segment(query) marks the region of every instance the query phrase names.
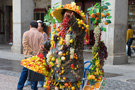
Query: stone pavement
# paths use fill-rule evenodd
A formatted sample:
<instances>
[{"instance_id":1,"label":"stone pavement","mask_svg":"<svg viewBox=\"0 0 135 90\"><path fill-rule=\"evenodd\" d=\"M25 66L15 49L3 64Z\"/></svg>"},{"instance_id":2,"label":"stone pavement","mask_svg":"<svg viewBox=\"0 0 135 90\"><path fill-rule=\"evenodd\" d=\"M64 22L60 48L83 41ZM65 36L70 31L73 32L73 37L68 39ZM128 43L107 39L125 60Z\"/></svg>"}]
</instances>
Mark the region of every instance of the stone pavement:
<instances>
[{"instance_id":1,"label":"stone pavement","mask_svg":"<svg viewBox=\"0 0 135 90\"><path fill-rule=\"evenodd\" d=\"M0 79L1 77L0 82L1 80L0 85L0 90L16 90L17 85L20 73L18 72L19 73L16 72L4 70L0 70ZM135 90L135 83L126 82L122 81L109 78L107 78L107 82L104 90ZM28 87L24 87L24 89L22 90L31 90L29 85ZM40 88L37 90L44 90L44 88Z\"/></svg>"},{"instance_id":2,"label":"stone pavement","mask_svg":"<svg viewBox=\"0 0 135 90\"><path fill-rule=\"evenodd\" d=\"M23 55L24 54L12 53L11 50L11 46L3 44L0 44L0 58L2 58L10 60L20 60L24 58Z\"/></svg>"},{"instance_id":3,"label":"stone pavement","mask_svg":"<svg viewBox=\"0 0 135 90\"><path fill-rule=\"evenodd\" d=\"M107 82L106 85L105 90L135 90L135 56L134 56L128 60L128 64L120 65L109 65L105 64L104 68L105 72L105 77L107 78Z\"/></svg>"},{"instance_id":4,"label":"stone pavement","mask_svg":"<svg viewBox=\"0 0 135 90\"><path fill-rule=\"evenodd\" d=\"M17 72L3 71L3 70L0 70L0 73L2 73L2 74L0 74L0 90L17 90L16 88L17 88L17 84L19 79L19 75L20 75L20 73L16 73ZM29 87L24 87L24 89L23 90L32 90L30 89L31 88L30 86ZM39 88L38 90L45 90L44 88ZM2 72L4 72L3 74ZM13 73L11 74L11 73ZM6 73L5 73L6 72ZM10 74L9 74L10 73Z\"/></svg>"},{"instance_id":5,"label":"stone pavement","mask_svg":"<svg viewBox=\"0 0 135 90\"><path fill-rule=\"evenodd\" d=\"M135 90L135 56L133 56L133 57L129 59L129 63L128 64L120 65L108 65L106 63L104 67L105 71L105 77L107 80L107 82L104 90ZM2 50L0 45L0 90L16 90L17 85L20 74L22 67L20 64L21 59L23 59L23 55L21 54L15 54L13 53L9 50L10 48L3 51L3 47ZM92 56L90 52L85 52L84 54L85 60L91 60ZM31 90L29 85L29 87L24 87L24 89L22 90ZM44 88L39 88L39 90L44 90Z\"/></svg>"}]
</instances>

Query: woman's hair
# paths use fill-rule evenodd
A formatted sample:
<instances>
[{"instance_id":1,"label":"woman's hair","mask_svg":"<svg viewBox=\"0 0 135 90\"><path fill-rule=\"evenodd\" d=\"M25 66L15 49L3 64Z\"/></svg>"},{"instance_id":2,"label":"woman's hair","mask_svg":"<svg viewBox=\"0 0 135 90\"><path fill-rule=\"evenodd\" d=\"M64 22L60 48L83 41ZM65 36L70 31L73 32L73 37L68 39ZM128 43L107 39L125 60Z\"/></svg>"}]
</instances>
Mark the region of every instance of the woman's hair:
<instances>
[{"instance_id":1,"label":"woman's hair","mask_svg":"<svg viewBox=\"0 0 135 90\"><path fill-rule=\"evenodd\" d=\"M130 23L128 26L128 29L132 29L132 27Z\"/></svg>"}]
</instances>

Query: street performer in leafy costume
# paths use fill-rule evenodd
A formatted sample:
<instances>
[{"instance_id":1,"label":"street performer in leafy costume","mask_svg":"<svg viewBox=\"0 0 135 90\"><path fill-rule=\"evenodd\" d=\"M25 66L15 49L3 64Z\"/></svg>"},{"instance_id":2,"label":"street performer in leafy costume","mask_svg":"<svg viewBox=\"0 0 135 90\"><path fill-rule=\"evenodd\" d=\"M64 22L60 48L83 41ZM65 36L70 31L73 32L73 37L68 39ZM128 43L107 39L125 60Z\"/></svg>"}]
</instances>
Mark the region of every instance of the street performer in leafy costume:
<instances>
[{"instance_id":1,"label":"street performer in leafy costume","mask_svg":"<svg viewBox=\"0 0 135 90\"><path fill-rule=\"evenodd\" d=\"M79 6L75 6L77 5L73 2L71 4L61 5L53 11L52 15L57 19L61 21L63 21L59 27L58 25L57 29L55 25L53 27L54 31L52 33L51 39L50 44L51 42L51 47L50 51L47 55L47 61L52 71L51 70L52 76L54 78L48 78L48 82L46 82L46 88L47 90L51 89L60 90L60 89L65 90L69 89L74 90L80 90L80 87L81 81L83 77L84 66L83 51L84 38L85 34L88 29L89 26L85 24L85 16L83 12L79 10Z\"/></svg>"},{"instance_id":2,"label":"street performer in leafy costume","mask_svg":"<svg viewBox=\"0 0 135 90\"><path fill-rule=\"evenodd\" d=\"M63 22L56 28L56 24L53 25L53 29L50 42L48 41L44 43L44 48L48 50L50 49L50 50L47 55L47 60L45 60L42 54L37 55L27 59L21 61L21 65L29 69L44 75L46 76L46 84L45 86L46 90L83 90L95 90L95 89L99 90L103 89L105 85L104 70L103 68L105 59L107 59L108 54L107 51L107 47L106 47L104 42L102 41L101 40L102 31L106 31L105 25L111 24L111 20L108 20L113 16L110 16L111 10L107 7L111 5L110 3L103 0L101 3L102 4L98 3L92 7L88 8L88 9L90 16L91 21L93 21L94 27L94 31L95 43L92 49L93 58L92 61L88 61L84 63L91 63L87 66L89 67L84 68L83 51L84 36L87 31L89 26L85 24L85 16L83 12L79 10L79 6L77 6L73 1L71 4L61 5L52 12L51 15L55 17L58 21L59 20ZM89 70L88 77L85 77L86 70ZM83 77L82 89L80 89L80 85ZM83 75L83 71L84 73L84 78ZM47 14L50 15L50 13Z\"/></svg>"},{"instance_id":3,"label":"street performer in leafy costume","mask_svg":"<svg viewBox=\"0 0 135 90\"><path fill-rule=\"evenodd\" d=\"M46 76L46 82L45 86L46 90L70 90L80 90L80 87L81 81L83 77L84 67L83 50L84 38L85 34L89 28L88 29L89 26L85 24L85 15L82 10L81 12L79 9L79 6L76 6L76 3L72 2L71 4L61 5L52 12L52 15L57 19L63 22L56 28L56 24L53 25L53 27L54 31L52 31L51 40L44 43L43 42L45 50L50 48L50 50L46 56L47 58L47 60L46 61L42 54L37 55L32 57L28 59L22 60L21 65L22 65L29 69L44 75Z\"/></svg>"}]
</instances>

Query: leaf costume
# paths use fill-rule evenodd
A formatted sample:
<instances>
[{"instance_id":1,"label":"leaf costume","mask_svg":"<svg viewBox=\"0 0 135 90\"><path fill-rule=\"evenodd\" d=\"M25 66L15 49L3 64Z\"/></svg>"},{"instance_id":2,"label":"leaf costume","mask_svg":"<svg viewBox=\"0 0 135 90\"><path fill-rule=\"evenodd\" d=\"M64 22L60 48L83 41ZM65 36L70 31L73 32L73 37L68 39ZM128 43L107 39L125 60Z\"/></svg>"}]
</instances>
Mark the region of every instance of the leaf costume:
<instances>
[{"instance_id":1,"label":"leaf costume","mask_svg":"<svg viewBox=\"0 0 135 90\"><path fill-rule=\"evenodd\" d=\"M88 28L88 25L85 24L85 16L83 12L79 10L78 6L74 3L71 4L67 4L62 6L61 5L57 8L55 10L53 13L53 14L56 19L63 20L62 24L56 28L54 27L52 27L56 30L52 32L51 43L51 47L50 51L47 56L47 61L51 67L52 69L52 78L49 78L49 82L52 82L48 84L47 84L46 88L50 87L51 85L51 89L57 88L58 90L61 89L66 89L79 90L82 78L83 78L84 65L83 52L84 37L86 32ZM79 15L79 18L77 18L73 15L70 19L67 17L63 18L63 15L60 15L63 9L65 9L70 10Z\"/></svg>"}]
</instances>

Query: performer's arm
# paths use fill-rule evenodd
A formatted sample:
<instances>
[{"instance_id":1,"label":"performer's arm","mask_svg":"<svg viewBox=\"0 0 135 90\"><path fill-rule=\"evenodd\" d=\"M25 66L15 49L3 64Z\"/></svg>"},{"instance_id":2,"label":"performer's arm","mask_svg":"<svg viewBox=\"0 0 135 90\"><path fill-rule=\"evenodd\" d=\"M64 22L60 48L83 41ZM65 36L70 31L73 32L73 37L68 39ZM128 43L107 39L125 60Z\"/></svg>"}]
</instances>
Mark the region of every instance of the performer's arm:
<instances>
[{"instance_id":1,"label":"performer's arm","mask_svg":"<svg viewBox=\"0 0 135 90\"><path fill-rule=\"evenodd\" d=\"M74 32L75 32L77 36L79 36L83 34L84 34L86 33L84 33L86 28L85 28L84 24L83 26L81 23L79 27L78 22L76 19L74 15L70 18L70 19L68 23L71 27ZM83 35L83 36L84 36L85 35Z\"/></svg>"}]
</instances>

